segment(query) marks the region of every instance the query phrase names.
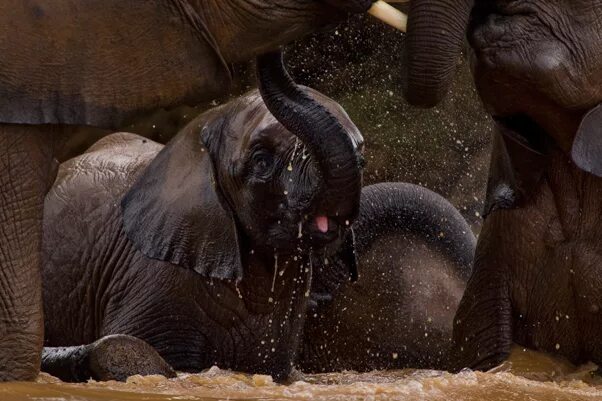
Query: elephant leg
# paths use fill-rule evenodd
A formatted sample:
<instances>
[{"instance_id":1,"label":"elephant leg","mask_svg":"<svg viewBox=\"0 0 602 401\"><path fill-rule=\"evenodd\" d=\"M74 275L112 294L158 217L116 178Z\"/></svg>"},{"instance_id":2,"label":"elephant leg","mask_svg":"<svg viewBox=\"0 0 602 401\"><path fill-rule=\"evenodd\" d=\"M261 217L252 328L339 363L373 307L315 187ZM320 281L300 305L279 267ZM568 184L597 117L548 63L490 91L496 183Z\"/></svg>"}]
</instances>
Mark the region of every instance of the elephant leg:
<instances>
[{"instance_id":1,"label":"elephant leg","mask_svg":"<svg viewBox=\"0 0 602 401\"><path fill-rule=\"evenodd\" d=\"M54 149L60 135L53 131L61 131L61 127L39 126L0 125L0 381L21 380L32 380L36 378L40 368L40 356L43 344L43 320L41 294L41 278L40 273L43 205L45 194L55 178L58 164L54 162Z\"/></svg>"},{"instance_id":2,"label":"elephant leg","mask_svg":"<svg viewBox=\"0 0 602 401\"><path fill-rule=\"evenodd\" d=\"M149 375L156 374L171 378L176 376L175 372L171 367L158 353L154 348L142 340L135 337L124 335L108 335L91 344L79 346L63 347L45 347L42 356L42 370L66 382L84 382L91 378L98 381L106 381L111 380L124 381L129 377L135 375Z\"/></svg>"},{"instance_id":3,"label":"elephant leg","mask_svg":"<svg viewBox=\"0 0 602 401\"><path fill-rule=\"evenodd\" d=\"M486 222L478 242L473 272L454 319L454 325L453 336L456 354L453 360L457 369L468 368L483 370L487 370L501 364L509 355L513 340L511 292L509 274L508 262L512 260L508 255L497 235L501 231L495 226L502 222L495 222L497 216L492 215Z\"/></svg>"}]
</instances>

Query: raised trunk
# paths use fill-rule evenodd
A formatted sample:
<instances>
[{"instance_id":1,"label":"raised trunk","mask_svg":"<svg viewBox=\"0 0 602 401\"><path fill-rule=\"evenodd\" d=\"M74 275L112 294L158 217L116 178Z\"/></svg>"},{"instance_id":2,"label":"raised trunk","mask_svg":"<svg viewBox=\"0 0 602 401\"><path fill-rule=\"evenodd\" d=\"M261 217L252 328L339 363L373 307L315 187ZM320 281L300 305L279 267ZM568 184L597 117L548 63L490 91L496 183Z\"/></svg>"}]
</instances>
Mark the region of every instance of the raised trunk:
<instances>
[{"instance_id":1,"label":"raised trunk","mask_svg":"<svg viewBox=\"0 0 602 401\"><path fill-rule=\"evenodd\" d=\"M445 95L451 83L463 45L467 26L474 0L413 0L410 4L410 8L408 24L408 33L406 41L406 71L404 90L405 97L411 104L421 107L431 107L437 104Z\"/></svg>"},{"instance_id":2,"label":"raised trunk","mask_svg":"<svg viewBox=\"0 0 602 401\"><path fill-rule=\"evenodd\" d=\"M357 216L361 189L361 180L360 157L358 150L344 127L325 107L312 98L301 88L297 86L285 69L281 52L273 52L258 57L257 66L260 92L268 109L278 121L305 144L319 165L325 186L319 211L333 217L337 216L348 219Z\"/></svg>"}]
</instances>

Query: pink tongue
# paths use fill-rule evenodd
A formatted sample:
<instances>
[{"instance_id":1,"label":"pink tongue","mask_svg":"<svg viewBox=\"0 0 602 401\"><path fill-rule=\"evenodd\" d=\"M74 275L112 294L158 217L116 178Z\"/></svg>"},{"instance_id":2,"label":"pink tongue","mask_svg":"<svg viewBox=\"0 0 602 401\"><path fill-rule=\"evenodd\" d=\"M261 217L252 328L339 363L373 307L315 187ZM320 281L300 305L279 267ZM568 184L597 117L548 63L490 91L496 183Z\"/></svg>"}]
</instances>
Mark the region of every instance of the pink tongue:
<instances>
[{"instance_id":1,"label":"pink tongue","mask_svg":"<svg viewBox=\"0 0 602 401\"><path fill-rule=\"evenodd\" d=\"M317 216L315 219L316 224L320 232L324 233L328 232L329 225L328 222L328 218L325 216Z\"/></svg>"}]
</instances>

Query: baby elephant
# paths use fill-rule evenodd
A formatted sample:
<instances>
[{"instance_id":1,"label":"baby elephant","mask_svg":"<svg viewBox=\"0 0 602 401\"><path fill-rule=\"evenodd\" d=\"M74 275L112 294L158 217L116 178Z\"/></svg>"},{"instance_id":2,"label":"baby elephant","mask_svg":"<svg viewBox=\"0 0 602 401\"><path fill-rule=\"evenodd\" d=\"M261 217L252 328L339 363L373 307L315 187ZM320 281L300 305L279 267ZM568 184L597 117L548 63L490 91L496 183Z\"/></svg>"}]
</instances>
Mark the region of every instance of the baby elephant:
<instances>
[{"instance_id":1,"label":"baby elephant","mask_svg":"<svg viewBox=\"0 0 602 401\"><path fill-rule=\"evenodd\" d=\"M312 280L311 254L325 256L337 249L348 227L358 214L361 189L361 135L339 104L310 89L297 87L281 66L258 65L262 93L255 91L197 117L165 147L133 134L117 133L100 140L84 154L62 164L56 181L45 202L44 266L43 270L46 343L42 369L66 380L123 379L133 373L160 373L173 376L172 368L190 372L215 365L239 371L268 374L279 380L287 377L292 369L303 329ZM349 266L355 267L353 243L347 245Z\"/></svg>"},{"instance_id":2,"label":"baby elephant","mask_svg":"<svg viewBox=\"0 0 602 401\"><path fill-rule=\"evenodd\" d=\"M68 381L124 379L130 375L158 373L173 377L175 371L198 371L214 365L239 371L269 374L279 381L287 377L295 364L313 370L329 356L309 351L336 340L337 296L347 299L357 275L356 256L366 263L356 284L366 292L347 305L360 317L364 309L401 318L428 319L417 312L397 314L374 304L387 293L393 308L419 308L421 288L409 289L414 284L429 287L432 273L436 286L447 273L452 294L462 285L475 242L469 229L453 207L431 192L415 186L385 183L360 190L361 135L338 104L313 90L297 88L273 101L270 96L279 90L263 86L265 103L256 91L197 117L165 147L132 134L118 133L102 139L86 153L63 164L45 203L45 264L43 272L46 340L42 369ZM445 258L432 260L423 271L418 262L404 273L381 258L390 252L389 243L397 256L423 261L422 245ZM301 93L304 97L290 113L279 113L281 106ZM302 107L311 108L304 121L291 123ZM354 346L348 342L357 326L349 328L341 350ZM413 251L401 239L420 237ZM401 325L382 326L389 332L407 329ZM444 295L433 300L454 306ZM305 321L308 313L325 319ZM403 288L398 277L408 277ZM323 365L339 369L340 364Z\"/></svg>"}]
</instances>

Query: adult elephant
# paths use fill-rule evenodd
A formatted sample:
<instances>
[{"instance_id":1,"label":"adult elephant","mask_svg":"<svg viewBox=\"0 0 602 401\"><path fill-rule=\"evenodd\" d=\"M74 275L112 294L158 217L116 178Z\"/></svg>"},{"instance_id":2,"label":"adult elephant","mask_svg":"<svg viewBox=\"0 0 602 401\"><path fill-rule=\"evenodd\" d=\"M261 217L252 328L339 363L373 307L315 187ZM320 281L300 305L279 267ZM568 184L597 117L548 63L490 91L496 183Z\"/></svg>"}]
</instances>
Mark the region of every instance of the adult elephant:
<instances>
[{"instance_id":1,"label":"adult elephant","mask_svg":"<svg viewBox=\"0 0 602 401\"><path fill-rule=\"evenodd\" d=\"M565 357L576 364L587 360L602 363L602 109L602 20L600 16L602 1L551 0L538 2L478 1L469 35L473 51L473 70L480 96L499 126L493 153L487 196L487 216L478 243L473 274L458 311L454 336L457 343L459 367L490 368L507 358L512 342Z\"/></svg>"},{"instance_id":2,"label":"adult elephant","mask_svg":"<svg viewBox=\"0 0 602 401\"><path fill-rule=\"evenodd\" d=\"M380 369L422 368L444 370L452 366L451 355L453 318L471 272L476 240L469 226L457 209L441 196L420 186L402 183L380 183L363 188L360 206L360 214L353 226L356 248L359 276L358 281L350 281L346 275L349 270L342 255L315 261L314 304L306 322L302 353L297 366L304 372L319 372L348 370L365 371Z\"/></svg>"},{"instance_id":3,"label":"adult elephant","mask_svg":"<svg viewBox=\"0 0 602 401\"><path fill-rule=\"evenodd\" d=\"M286 0L270 1L243 0L213 1L209 0L95 1L7 0L0 5L0 163L0 187L4 196L0 197L0 367L0 380L31 380L38 374L43 336L40 283L40 256L42 229L43 197L55 178L57 165L53 156L72 130L70 126L114 127L133 115L152 109L210 98L227 89L229 78L229 63L267 52L304 34L343 17L349 12L364 12L371 6L373 0ZM437 66L439 58L433 57L432 63Z\"/></svg>"}]
</instances>

